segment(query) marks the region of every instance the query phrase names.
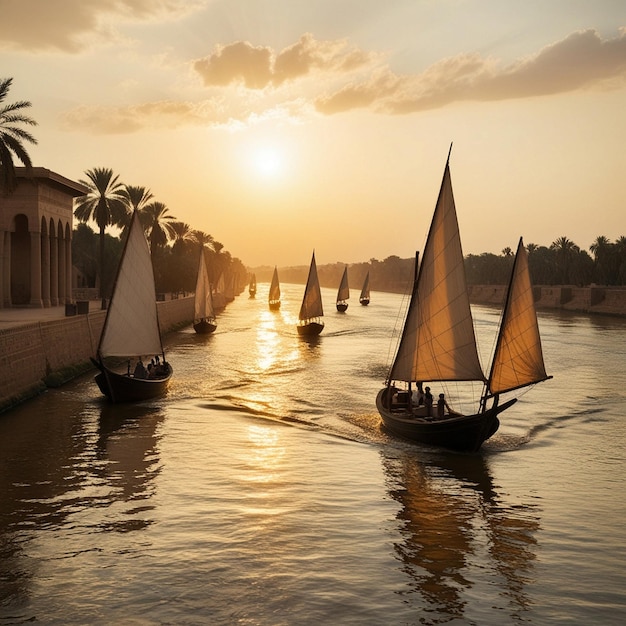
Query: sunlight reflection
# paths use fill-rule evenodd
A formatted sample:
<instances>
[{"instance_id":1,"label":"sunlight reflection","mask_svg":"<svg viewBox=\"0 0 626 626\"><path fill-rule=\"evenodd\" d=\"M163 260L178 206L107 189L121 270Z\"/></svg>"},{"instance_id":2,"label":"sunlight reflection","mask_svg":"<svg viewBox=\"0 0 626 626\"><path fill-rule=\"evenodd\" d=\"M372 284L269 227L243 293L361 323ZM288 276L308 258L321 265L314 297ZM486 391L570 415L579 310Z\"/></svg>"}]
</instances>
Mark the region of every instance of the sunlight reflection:
<instances>
[{"instance_id":1,"label":"sunlight reflection","mask_svg":"<svg viewBox=\"0 0 626 626\"><path fill-rule=\"evenodd\" d=\"M274 480L278 470L285 455L285 448L281 445L278 430L267 426L255 425L251 425L248 430L248 437L251 444L247 458L248 463L253 472L249 480L259 483L265 483Z\"/></svg>"},{"instance_id":2,"label":"sunlight reflection","mask_svg":"<svg viewBox=\"0 0 626 626\"><path fill-rule=\"evenodd\" d=\"M258 356L257 362L260 369L264 371L268 370L275 362L280 344L280 337L277 330L276 318L268 310L261 315L260 321L257 327L257 342L256 344Z\"/></svg>"}]
</instances>

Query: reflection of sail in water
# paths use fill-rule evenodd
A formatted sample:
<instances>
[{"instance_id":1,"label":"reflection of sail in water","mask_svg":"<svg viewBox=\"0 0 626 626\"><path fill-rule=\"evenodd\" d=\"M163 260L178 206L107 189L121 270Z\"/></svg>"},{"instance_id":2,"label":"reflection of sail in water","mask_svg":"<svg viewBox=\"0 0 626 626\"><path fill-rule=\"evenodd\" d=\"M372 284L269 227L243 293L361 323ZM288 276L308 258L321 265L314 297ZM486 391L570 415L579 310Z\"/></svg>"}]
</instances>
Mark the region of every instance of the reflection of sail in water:
<instances>
[{"instance_id":1,"label":"reflection of sail in water","mask_svg":"<svg viewBox=\"0 0 626 626\"><path fill-rule=\"evenodd\" d=\"M414 584L413 589L419 596L413 600L407 597L406 601L425 608L428 612L436 614L428 624L463 618L468 619L472 614L472 601L485 594L469 590L478 584L476 570L486 570L490 586L498 589L497 597L490 591L492 607L519 618L529 605L524 588L535 558L535 534L539 527L535 511L527 506L505 507L496 495L485 460L481 457L461 457L437 458L435 466L419 463L413 455L400 453L398 457L385 457L383 462L390 481L390 494L401 506L396 518L403 521L401 531L404 541L396 544L395 548L403 563L403 568Z\"/></svg>"},{"instance_id":2,"label":"reflection of sail in water","mask_svg":"<svg viewBox=\"0 0 626 626\"><path fill-rule=\"evenodd\" d=\"M102 463L99 467L99 472L102 478L112 490L109 497L114 502L136 503L131 508L121 511L121 516L107 524L105 530L114 530L124 532L141 529L151 524L152 520L146 519L146 512L155 507L147 502L154 493L154 481L159 469L159 460L156 449L158 440L157 429L163 418L160 410L154 407L120 406L105 405L102 409L99 424L97 448L98 458Z\"/></svg>"}]
</instances>

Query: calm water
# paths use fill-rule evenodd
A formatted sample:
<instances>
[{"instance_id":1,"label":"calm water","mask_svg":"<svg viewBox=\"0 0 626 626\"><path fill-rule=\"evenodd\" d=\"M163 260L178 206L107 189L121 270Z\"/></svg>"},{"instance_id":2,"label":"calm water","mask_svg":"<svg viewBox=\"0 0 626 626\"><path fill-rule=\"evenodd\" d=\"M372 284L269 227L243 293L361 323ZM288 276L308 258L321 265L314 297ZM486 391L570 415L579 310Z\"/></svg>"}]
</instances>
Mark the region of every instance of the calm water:
<instances>
[{"instance_id":1,"label":"calm water","mask_svg":"<svg viewBox=\"0 0 626 626\"><path fill-rule=\"evenodd\" d=\"M47 393L0 417L0 624L335 624L622 624L626 618L626 507L624 503L626 396L623 371L626 348L626 320L541 314L540 321L548 370L555 378L532 389L501 417L502 427L477 456L440 452L392 439L380 431L374 400L388 368L402 296L374 293L370 307L359 306L356 292L346 315L335 312L333 292L325 289L326 327L319 340L308 343L297 336L294 325L304 287L285 285L282 311L267 311L267 284L261 284L255 300L243 293L221 314L216 335L201 338L188 327L168 337L167 353L176 373L168 398L140 406L113 406L103 403L91 375ZM498 316L489 308L475 308L477 331L488 359Z\"/></svg>"}]
</instances>

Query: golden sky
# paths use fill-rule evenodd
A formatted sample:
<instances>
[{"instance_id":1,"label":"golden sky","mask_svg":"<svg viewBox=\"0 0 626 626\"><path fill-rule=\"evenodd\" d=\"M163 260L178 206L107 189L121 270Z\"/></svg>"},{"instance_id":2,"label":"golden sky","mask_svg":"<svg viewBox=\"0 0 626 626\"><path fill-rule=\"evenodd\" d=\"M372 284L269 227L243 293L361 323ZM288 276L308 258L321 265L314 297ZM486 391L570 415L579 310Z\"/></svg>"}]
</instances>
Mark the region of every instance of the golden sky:
<instances>
[{"instance_id":1,"label":"golden sky","mask_svg":"<svg viewBox=\"0 0 626 626\"><path fill-rule=\"evenodd\" d=\"M0 0L0 78L14 78L8 101L30 100L38 145L28 148L34 164L78 181L93 167L111 167L126 184L147 186L176 218L212 235L247 265L307 265L314 248L318 264L413 256L425 240L450 143L452 179L465 254L514 249L520 235L526 243L547 245L564 235L586 250L599 234L613 241L626 233L626 8L624 0L121 0Z\"/></svg>"}]
</instances>

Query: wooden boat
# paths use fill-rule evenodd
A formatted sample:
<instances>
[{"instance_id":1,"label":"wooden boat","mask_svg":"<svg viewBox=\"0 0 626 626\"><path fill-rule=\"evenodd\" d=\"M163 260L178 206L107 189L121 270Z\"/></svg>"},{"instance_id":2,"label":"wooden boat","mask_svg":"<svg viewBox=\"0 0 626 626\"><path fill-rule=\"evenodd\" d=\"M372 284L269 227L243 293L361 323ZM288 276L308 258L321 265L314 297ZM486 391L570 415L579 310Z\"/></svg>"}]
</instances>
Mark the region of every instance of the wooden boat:
<instances>
[{"instance_id":1,"label":"wooden boat","mask_svg":"<svg viewBox=\"0 0 626 626\"><path fill-rule=\"evenodd\" d=\"M212 333L216 330L217 326L216 318L213 304L212 291L208 274L204 247L201 248L195 293L194 306L194 318L193 327L196 333L203 334L208 334Z\"/></svg>"},{"instance_id":2,"label":"wooden boat","mask_svg":"<svg viewBox=\"0 0 626 626\"><path fill-rule=\"evenodd\" d=\"M111 300L107 312L96 355L92 361L100 371L94 379L104 395L115 403L145 400L161 396L166 392L172 375L172 367L165 359L159 327L153 269L149 247L136 210L134 211L118 270ZM109 364L114 358L118 362L123 357L126 362L126 372L114 370ZM143 365L142 357L152 361L147 370ZM131 363L134 359L136 364L131 374Z\"/></svg>"},{"instance_id":3,"label":"wooden boat","mask_svg":"<svg viewBox=\"0 0 626 626\"><path fill-rule=\"evenodd\" d=\"M360 305L367 306L370 302L369 278L369 272L367 272L359 298Z\"/></svg>"},{"instance_id":4,"label":"wooden boat","mask_svg":"<svg viewBox=\"0 0 626 626\"><path fill-rule=\"evenodd\" d=\"M498 415L516 402L516 397L499 404L500 395L550 378L545 370L526 252L521 237L518 246L489 376L485 377L479 361L464 270L462 249L450 176L448 155L442 183L421 262L414 285L401 338L385 387L377 393L376 404L385 429L394 434L423 443L463 451L477 451L499 428ZM483 383L483 391L475 413L467 415L450 410L445 402L439 407L429 407L419 399L425 382L476 381Z\"/></svg>"},{"instance_id":5,"label":"wooden boat","mask_svg":"<svg viewBox=\"0 0 626 626\"><path fill-rule=\"evenodd\" d=\"M253 272L250 282L249 287L249 297L254 298L256 294L257 289L257 285L256 276Z\"/></svg>"},{"instance_id":6,"label":"wooden boat","mask_svg":"<svg viewBox=\"0 0 626 626\"><path fill-rule=\"evenodd\" d=\"M269 310L276 310L280 309L281 303L280 299L281 295L279 280L277 270L277 268L275 267L270 286L269 291L268 298Z\"/></svg>"},{"instance_id":7,"label":"wooden boat","mask_svg":"<svg viewBox=\"0 0 626 626\"><path fill-rule=\"evenodd\" d=\"M338 291L337 295L336 304L337 311L341 312L345 312L348 308L349 290L347 270L347 265L344 270Z\"/></svg>"},{"instance_id":8,"label":"wooden boat","mask_svg":"<svg viewBox=\"0 0 626 626\"><path fill-rule=\"evenodd\" d=\"M300 336L315 336L320 334L324 327L323 316L323 308L320 287L317 272L314 251L310 265L308 277L302 302L299 314L299 321L297 325L297 331Z\"/></svg>"}]
</instances>

